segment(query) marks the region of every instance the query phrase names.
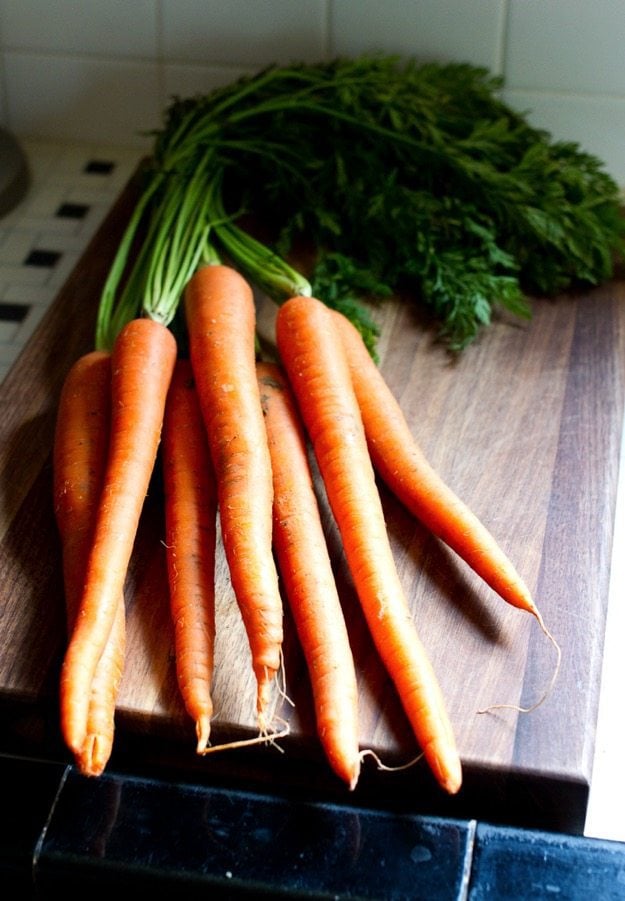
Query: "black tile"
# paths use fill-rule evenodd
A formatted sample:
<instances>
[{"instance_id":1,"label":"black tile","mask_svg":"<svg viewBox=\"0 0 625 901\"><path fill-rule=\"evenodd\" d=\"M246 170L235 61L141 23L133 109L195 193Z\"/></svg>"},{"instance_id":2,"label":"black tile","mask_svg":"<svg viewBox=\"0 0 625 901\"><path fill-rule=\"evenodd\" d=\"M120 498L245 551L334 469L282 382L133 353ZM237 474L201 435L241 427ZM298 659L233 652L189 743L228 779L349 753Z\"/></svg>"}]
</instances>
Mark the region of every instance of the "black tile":
<instances>
[{"instance_id":1,"label":"black tile","mask_svg":"<svg viewBox=\"0 0 625 901\"><path fill-rule=\"evenodd\" d=\"M431 901L455 901L461 894L473 832L467 823L300 801L291 801L253 793L105 775L93 781L79 776L72 770L65 782L41 848L36 871L38 889L46 899L68 889L134 887L176 890L186 898L305 898L424 899Z\"/></svg>"},{"instance_id":2,"label":"black tile","mask_svg":"<svg viewBox=\"0 0 625 901\"><path fill-rule=\"evenodd\" d=\"M23 264L29 266L47 268L52 268L58 261L62 255L61 252L43 249L32 249L24 260Z\"/></svg>"},{"instance_id":3,"label":"black tile","mask_svg":"<svg viewBox=\"0 0 625 901\"><path fill-rule=\"evenodd\" d=\"M108 175L115 169L115 163L105 160L95 159L87 162L84 168L85 173L92 174Z\"/></svg>"},{"instance_id":4,"label":"black tile","mask_svg":"<svg viewBox=\"0 0 625 901\"><path fill-rule=\"evenodd\" d=\"M21 323L25 318L30 308L28 305L25 305L16 303L2 302L0 300L0 320L10 322Z\"/></svg>"},{"instance_id":5,"label":"black tile","mask_svg":"<svg viewBox=\"0 0 625 901\"><path fill-rule=\"evenodd\" d=\"M14 897L26 898L33 881L33 860L35 849L50 813L65 769L64 765L0 755L0 795L2 799L3 816L0 820L0 886L6 886L7 879L14 886L23 888L25 892Z\"/></svg>"},{"instance_id":6,"label":"black tile","mask_svg":"<svg viewBox=\"0 0 625 901\"><path fill-rule=\"evenodd\" d=\"M74 219L79 220L84 218L90 209L89 205L83 204L65 202L59 206L55 214L56 217L61 218Z\"/></svg>"},{"instance_id":7,"label":"black tile","mask_svg":"<svg viewBox=\"0 0 625 901\"><path fill-rule=\"evenodd\" d=\"M622 901L625 897L625 844L562 834L478 824L476 832L472 873L468 901L498 901L503 898L521 901L550 898L557 898L569 901Z\"/></svg>"}]
</instances>

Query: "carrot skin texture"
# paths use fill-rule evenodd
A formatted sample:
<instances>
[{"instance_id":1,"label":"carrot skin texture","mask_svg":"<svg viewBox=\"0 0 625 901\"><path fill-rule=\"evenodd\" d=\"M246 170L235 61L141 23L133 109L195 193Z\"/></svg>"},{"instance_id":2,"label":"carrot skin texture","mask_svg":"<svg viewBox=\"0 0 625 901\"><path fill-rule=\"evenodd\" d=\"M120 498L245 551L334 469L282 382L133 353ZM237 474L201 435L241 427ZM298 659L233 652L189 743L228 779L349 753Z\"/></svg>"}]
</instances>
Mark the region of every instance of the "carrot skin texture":
<instances>
[{"instance_id":1,"label":"carrot skin texture","mask_svg":"<svg viewBox=\"0 0 625 901\"><path fill-rule=\"evenodd\" d=\"M166 554L171 612L173 621L177 679L185 708L196 724L197 750L201 754L207 747L213 710L211 691L214 661L215 621L215 564L217 503L215 482L206 435L196 392L190 361L182 358L177 361L169 391L165 411L162 446L162 460L165 498Z\"/></svg>"},{"instance_id":2,"label":"carrot skin texture","mask_svg":"<svg viewBox=\"0 0 625 901\"><path fill-rule=\"evenodd\" d=\"M257 709L261 729L267 728L266 717L271 700L271 687L280 666L283 635L283 611L277 573L272 551L272 514L273 492L271 466L256 374L255 343L255 310L253 294L248 283L237 271L227 266L207 265L197 270L185 289L185 311L189 338L190 356L211 453L217 486L221 533L232 584L249 640L253 668L257 683Z\"/></svg>"},{"instance_id":3,"label":"carrot skin texture","mask_svg":"<svg viewBox=\"0 0 625 901\"><path fill-rule=\"evenodd\" d=\"M118 599L122 593L142 508L154 467L161 434L166 396L177 353L176 341L168 328L153 320L142 318L133 320L122 329L112 349L111 364L111 428L108 458L76 624L67 648L61 671L61 718L69 747L74 751L81 749L85 736L89 691L93 676L111 631Z\"/></svg>"},{"instance_id":4,"label":"carrot skin texture","mask_svg":"<svg viewBox=\"0 0 625 901\"><path fill-rule=\"evenodd\" d=\"M55 515L61 542L68 634L73 630L77 615L107 456L110 421L110 383L111 377L110 354L102 351L91 351L76 361L66 376L59 400L53 448L53 491ZM110 635L92 680L85 742L75 753L77 766L83 775L100 776L108 762L113 747L115 706L124 666L125 646L125 614L124 597L120 594Z\"/></svg>"},{"instance_id":5,"label":"carrot skin texture","mask_svg":"<svg viewBox=\"0 0 625 901\"><path fill-rule=\"evenodd\" d=\"M315 452L330 504L342 538L347 561L372 638L392 680L430 768L441 786L450 793L458 792L462 781L461 767L452 730L438 682L415 628L394 562L360 415L339 333L328 308L315 298L293 297L279 308L276 324L277 345Z\"/></svg>"},{"instance_id":6,"label":"carrot skin texture","mask_svg":"<svg viewBox=\"0 0 625 901\"><path fill-rule=\"evenodd\" d=\"M510 560L484 525L444 481L429 463L415 439L399 405L369 353L356 328L340 312L332 312L345 349L354 389L359 405L373 465L385 483L409 511L462 558L494 590L508 603L536 616L537 610L528 587Z\"/></svg>"},{"instance_id":7,"label":"carrot skin texture","mask_svg":"<svg viewBox=\"0 0 625 901\"><path fill-rule=\"evenodd\" d=\"M271 458L274 483L274 544L280 571L310 675L319 737L327 757L335 773L353 790L357 782L360 770L357 680L351 648L324 535L307 452L305 434L295 402L281 367L271 363L257 363L257 371Z\"/></svg>"}]
</instances>

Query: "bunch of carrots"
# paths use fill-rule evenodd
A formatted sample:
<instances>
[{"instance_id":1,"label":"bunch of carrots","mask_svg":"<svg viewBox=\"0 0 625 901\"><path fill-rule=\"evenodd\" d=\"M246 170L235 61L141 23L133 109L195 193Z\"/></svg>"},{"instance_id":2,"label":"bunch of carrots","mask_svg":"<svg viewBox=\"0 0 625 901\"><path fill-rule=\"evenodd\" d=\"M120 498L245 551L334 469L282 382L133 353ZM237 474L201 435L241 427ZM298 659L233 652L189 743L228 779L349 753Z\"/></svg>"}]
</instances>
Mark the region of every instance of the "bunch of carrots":
<instances>
[{"instance_id":1,"label":"bunch of carrots","mask_svg":"<svg viewBox=\"0 0 625 901\"><path fill-rule=\"evenodd\" d=\"M257 353L254 294L248 278L207 253L180 271L167 310L147 303L119 327L109 350L98 348L78 360L68 374L60 399L54 449L55 508L62 544L69 633L60 679L60 715L62 736L83 774L96 775L105 769L113 744L115 705L124 663L124 585L143 504L159 456L165 491L165 541L178 682L184 705L196 726L198 754L210 753L215 627L214 569L217 515L232 584L248 637L257 688L258 737L264 741L276 733L271 703L282 661L283 593L291 609L310 676L319 739L332 769L351 789L357 784L364 752L360 750L356 674L347 631L325 541L308 454L311 445L344 547L346 561L370 634L398 694L422 754L441 787L452 795L462 786L461 762L439 685L417 631L395 567L376 481L376 472L409 510L469 563L505 601L533 615L551 639L526 585L489 533L428 464L359 332L345 317L314 297L296 294L279 305L276 322L277 362L261 361ZM179 293L188 347L185 355L171 327Z\"/></svg>"}]
</instances>

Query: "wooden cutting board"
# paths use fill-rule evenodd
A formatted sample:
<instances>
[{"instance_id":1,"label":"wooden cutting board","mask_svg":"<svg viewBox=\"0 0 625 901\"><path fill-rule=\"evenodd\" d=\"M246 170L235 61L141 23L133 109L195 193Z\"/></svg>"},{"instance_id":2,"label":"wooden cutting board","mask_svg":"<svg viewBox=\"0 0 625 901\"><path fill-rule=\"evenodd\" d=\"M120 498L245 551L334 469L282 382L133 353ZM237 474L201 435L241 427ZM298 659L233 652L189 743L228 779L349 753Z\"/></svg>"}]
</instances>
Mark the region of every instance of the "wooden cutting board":
<instances>
[{"instance_id":1,"label":"wooden cutting board","mask_svg":"<svg viewBox=\"0 0 625 901\"><path fill-rule=\"evenodd\" d=\"M348 799L328 769L317 744L306 672L287 609L285 613L285 692L294 706L283 700L278 712L290 722L291 735L276 747L235 751L200 759L195 756L192 725L182 709L176 683L164 564L162 504L158 476L148 496L128 582L128 654L118 708L116 751L111 762L145 771L164 762L193 777L261 780L278 790L311 788L341 800L369 800L436 812L576 828L582 824L592 762L625 394L625 281L617 278L597 290L534 302L531 322L500 318L456 361L434 342L416 307L407 301L388 302L375 311L382 327L380 351L382 369L431 463L496 536L526 580L563 652L558 681L545 703L527 715L507 708L480 715L478 709L497 703L531 705L550 683L555 661L554 650L529 615L509 607L381 488L394 553L419 632L440 680L464 764L466 786L455 799L444 798L422 763L398 773L380 772L367 761L359 790ZM68 367L91 343L99 290L136 193L131 183L103 225L0 390L0 573L0 694L5 748L62 755L56 715L58 670L66 639L58 541L52 512L50 453L58 393ZM324 519L359 673L362 748L373 748L388 765L409 761L418 752L393 690L373 650L346 573L339 538L320 493ZM220 546L217 561L217 624L214 741L255 734L254 687L247 643ZM275 307L259 297L258 326L266 351L272 353Z\"/></svg>"}]
</instances>

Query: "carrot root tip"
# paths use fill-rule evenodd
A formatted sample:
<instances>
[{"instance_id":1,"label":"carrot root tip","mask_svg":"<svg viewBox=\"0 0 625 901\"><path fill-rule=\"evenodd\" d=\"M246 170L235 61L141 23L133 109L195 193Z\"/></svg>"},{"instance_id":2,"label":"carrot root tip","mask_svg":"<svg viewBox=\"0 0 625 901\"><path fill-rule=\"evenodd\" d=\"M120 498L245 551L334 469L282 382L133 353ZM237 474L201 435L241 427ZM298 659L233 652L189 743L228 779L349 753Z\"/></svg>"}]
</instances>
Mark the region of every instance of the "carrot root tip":
<instances>
[{"instance_id":1,"label":"carrot root tip","mask_svg":"<svg viewBox=\"0 0 625 901\"><path fill-rule=\"evenodd\" d=\"M435 768L435 774L440 785L450 794L456 794L460 789L462 782L462 775L459 761L456 768L451 769L448 760ZM399 772L411 768L419 763L425 756L424 752L421 752L416 756L405 763L392 766L384 763L376 752L371 749L365 749L360 752L360 759L361 761L368 757L372 757L378 770L386 772Z\"/></svg>"},{"instance_id":2,"label":"carrot root tip","mask_svg":"<svg viewBox=\"0 0 625 901\"><path fill-rule=\"evenodd\" d=\"M202 755L206 750L208 745L210 734L210 717L207 715L202 715L198 717L195 725L197 740L196 754Z\"/></svg>"},{"instance_id":3,"label":"carrot root tip","mask_svg":"<svg viewBox=\"0 0 625 901\"><path fill-rule=\"evenodd\" d=\"M550 695L556 683L559 673L562 657L562 651L560 645L546 625L538 609L536 609L534 615L538 623L541 630L552 645L556 655L556 663L549 683L542 695L537 701L528 706L524 706L508 703L497 703L477 710L477 714L484 714L496 710L506 709L513 710L518 713L531 713L541 706L547 699Z\"/></svg>"},{"instance_id":4,"label":"carrot root tip","mask_svg":"<svg viewBox=\"0 0 625 901\"><path fill-rule=\"evenodd\" d=\"M207 746L201 753L201 756L206 756L213 753L246 747L255 746L261 744L270 745L283 754L283 749L275 743L279 739L285 737L290 733L290 725L285 721L278 718L273 720L281 725L279 729L261 731L255 736L248 739L241 739L222 743L218 745Z\"/></svg>"},{"instance_id":5,"label":"carrot root tip","mask_svg":"<svg viewBox=\"0 0 625 901\"><path fill-rule=\"evenodd\" d=\"M109 759L112 747L112 742L108 736L95 733L88 735L79 753L75 755L78 768L82 775L93 777L97 777L101 775L106 767Z\"/></svg>"},{"instance_id":6,"label":"carrot root tip","mask_svg":"<svg viewBox=\"0 0 625 901\"><path fill-rule=\"evenodd\" d=\"M392 766L384 763L376 752L371 749L365 749L360 752L359 758L362 762L367 757L372 757L378 770L386 772L396 772L408 769L416 765L424 756L423 752L420 753L415 757L403 764Z\"/></svg>"},{"instance_id":7,"label":"carrot root tip","mask_svg":"<svg viewBox=\"0 0 625 901\"><path fill-rule=\"evenodd\" d=\"M360 757L358 757L353 767L352 772L350 777L347 781L348 788L350 792L354 791L356 787L359 780L360 774Z\"/></svg>"}]
</instances>

